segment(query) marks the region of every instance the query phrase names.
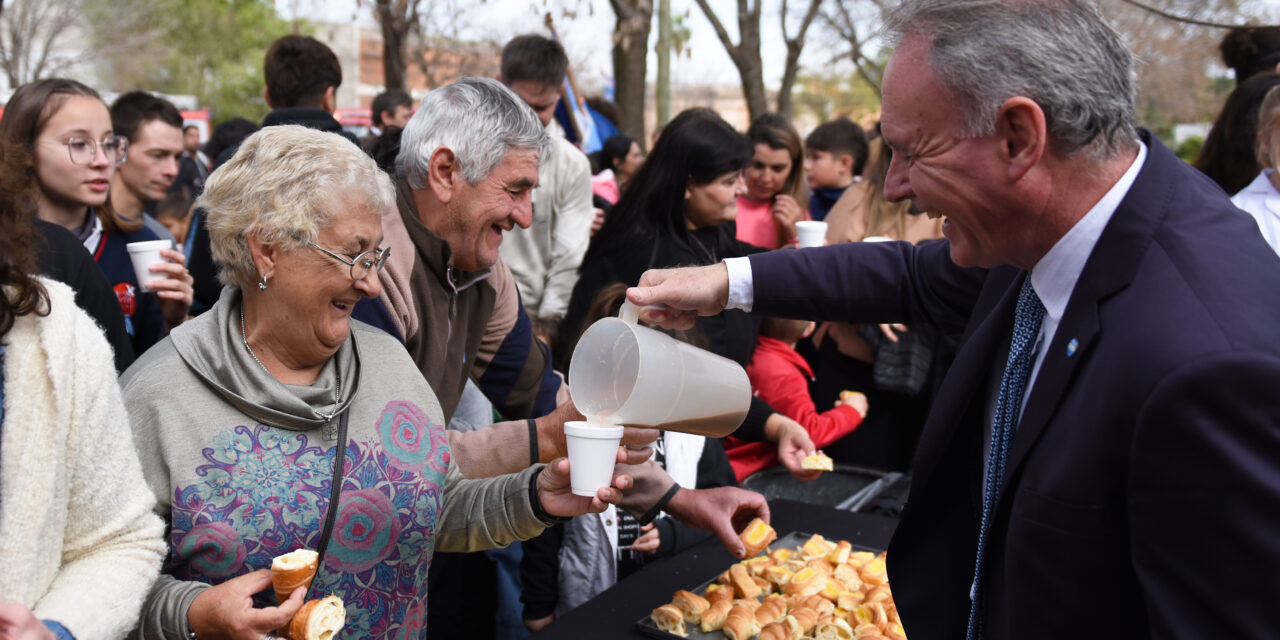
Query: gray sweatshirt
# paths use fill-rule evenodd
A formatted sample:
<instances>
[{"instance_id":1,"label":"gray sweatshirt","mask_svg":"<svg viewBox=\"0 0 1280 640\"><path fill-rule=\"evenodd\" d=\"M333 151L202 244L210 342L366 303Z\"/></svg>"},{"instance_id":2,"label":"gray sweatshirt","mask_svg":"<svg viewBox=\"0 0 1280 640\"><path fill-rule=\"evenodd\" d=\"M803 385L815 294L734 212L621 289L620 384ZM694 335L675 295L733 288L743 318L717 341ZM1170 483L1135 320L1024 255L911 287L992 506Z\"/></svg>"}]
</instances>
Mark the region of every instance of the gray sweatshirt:
<instances>
[{"instance_id":1,"label":"gray sweatshirt","mask_svg":"<svg viewBox=\"0 0 1280 640\"><path fill-rule=\"evenodd\" d=\"M351 335L312 386L290 386L274 380L244 349L239 321L240 291L229 287L211 311L181 326L145 354L121 378L145 477L157 500L157 512L169 523L167 559L162 576L145 603L141 623L132 638L185 637L188 606L204 588L270 565L273 557L300 548L316 548L328 507L340 417L328 415L349 412L342 490L330 545L310 595L335 593L347 606L346 636L366 638L416 637L425 623L427 573L433 551L470 551L503 546L539 534L546 525L535 516L529 497L529 486L540 465L515 474L477 480L464 479L451 462L441 407L405 350L393 337L354 321ZM258 597L258 606L275 604L269 590Z\"/></svg>"}]
</instances>

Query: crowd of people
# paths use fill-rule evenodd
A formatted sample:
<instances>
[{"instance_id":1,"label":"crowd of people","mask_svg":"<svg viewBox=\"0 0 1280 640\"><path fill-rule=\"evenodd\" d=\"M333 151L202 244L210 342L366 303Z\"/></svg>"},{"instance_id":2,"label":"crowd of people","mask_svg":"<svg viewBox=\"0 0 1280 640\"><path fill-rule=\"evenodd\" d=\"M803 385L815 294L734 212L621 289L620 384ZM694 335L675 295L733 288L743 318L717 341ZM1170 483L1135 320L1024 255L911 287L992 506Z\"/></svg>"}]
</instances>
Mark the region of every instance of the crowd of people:
<instances>
[{"instance_id":1,"label":"crowd of people","mask_svg":"<svg viewBox=\"0 0 1280 640\"><path fill-rule=\"evenodd\" d=\"M838 464L912 473L911 491L888 556L896 603L912 638L1058 638L1079 632L1061 620L1104 601L1107 634L1119 637L1265 637L1276 629L1277 582L1237 579L1279 558L1280 411L1270 390L1280 370L1280 27L1233 30L1221 48L1238 81L1192 168L1135 121L1133 57L1112 27L1084 0L910 0L891 13L881 119L868 127L841 116L802 134L789 118L768 112L740 132L709 108L682 111L649 143L619 134L588 157L555 118L570 64L560 43L538 35L517 36L502 49L500 78L463 78L419 97L391 90L373 100L373 130L359 139L332 118L343 69L326 44L297 34L273 42L262 65L270 114L260 123L229 117L204 142L165 98L134 90L107 104L93 87L62 77L19 86L0 117L0 600L0 638L274 638L313 592L338 595L346 604L348 638L519 638L541 629L648 564L712 537L740 556L742 526L769 513L767 500L739 483L777 465L802 482L818 476L801 461L821 449ZM631 300L649 325L742 365L754 392L743 424L726 439L627 426L611 484L588 498L570 493L564 423L583 419L568 394L568 363L582 331ZM299 548L323 550L314 586L277 599L271 589L271 559ZM134 273L130 243L168 241L148 279ZM825 247L797 248L800 225L825 222ZM1212 560L1187 564L1195 548L1211 550Z\"/></svg>"}]
</instances>

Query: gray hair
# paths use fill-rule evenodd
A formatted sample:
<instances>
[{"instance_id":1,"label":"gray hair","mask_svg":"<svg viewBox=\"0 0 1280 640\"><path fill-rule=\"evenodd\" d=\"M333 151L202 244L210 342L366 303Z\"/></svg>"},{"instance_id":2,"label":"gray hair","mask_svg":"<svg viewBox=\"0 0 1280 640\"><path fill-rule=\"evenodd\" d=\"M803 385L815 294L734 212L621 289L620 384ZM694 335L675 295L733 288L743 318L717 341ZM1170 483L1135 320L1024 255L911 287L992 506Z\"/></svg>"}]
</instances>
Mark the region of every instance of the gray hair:
<instances>
[{"instance_id":1,"label":"gray hair","mask_svg":"<svg viewBox=\"0 0 1280 640\"><path fill-rule=\"evenodd\" d=\"M395 212L395 193L390 178L355 144L341 136L294 125L267 126L245 140L232 159L211 174L196 205L207 210L207 221L213 258L220 265L219 280L225 284L249 287L259 278L247 240L252 234L268 245L300 248L316 240L321 230L328 227L334 217L347 212L334 210L335 196L347 190L362 195L370 208L382 216Z\"/></svg>"},{"instance_id":2,"label":"gray hair","mask_svg":"<svg viewBox=\"0 0 1280 640\"><path fill-rule=\"evenodd\" d=\"M942 83L962 102L964 135L978 137L993 133L999 108L1008 99L1019 95L1033 100L1044 112L1052 148L1063 155L1083 154L1101 159L1136 148L1137 128L1134 101L1135 72L1133 55L1089 0L916 0L902 3L886 19L885 32L894 46L913 35L925 38L931 45L931 67Z\"/></svg>"},{"instance_id":3,"label":"gray hair","mask_svg":"<svg viewBox=\"0 0 1280 640\"><path fill-rule=\"evenodd\" d=\"M533 149L539 151L540 165L550 151L551 140L534 111L509 89L497 81L486 78L463 78L453 83L431 91L424 97L418 110L404 129L401 140L401 149L396 162L397 171L415 189L426 189L431 155L443 147L453 152L463 178L472 185L487 177L510 150Z\"/></svg>"}]
</instances>

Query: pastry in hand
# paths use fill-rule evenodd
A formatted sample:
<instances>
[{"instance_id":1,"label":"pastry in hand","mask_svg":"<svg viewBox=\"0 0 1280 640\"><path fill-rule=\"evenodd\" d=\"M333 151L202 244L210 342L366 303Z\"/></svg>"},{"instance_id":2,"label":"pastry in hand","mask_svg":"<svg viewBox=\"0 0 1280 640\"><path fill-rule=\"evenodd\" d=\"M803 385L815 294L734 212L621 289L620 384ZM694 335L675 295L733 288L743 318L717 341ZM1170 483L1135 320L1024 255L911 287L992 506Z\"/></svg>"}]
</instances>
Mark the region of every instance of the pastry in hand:
<instances>
[{"instance_id":1,"label":"pastry in hand","mask_svg":"<svg viewBox=\"0 0 1280 640\"><path fill-rule=\"evenodd\" d=\"M802 459L801 464L802 469L812 470L833 471L833 460L822 452L817 452Z\"/></svg>"},{"instance_id":2,"label":"pastry in hand","mask_svg":"<svg viewBox=\"0 0 1280 640\"><path fill-rule=\"evenodd\" d=\"M279 604L283 604L298 587L309 588L318 568L318 554L315 550L299 549L292 552L277 556L273 560L271 568L273 587Z\"/></svg>"},{"instance_id":3,"label":"pastry in hand","mask_svg":"<svg viewBox=\"0 0 1280 640\"><path fill-rule=\"evenodd\" d=\"M679 608L672 604L665 604L653 610L650 617L655 624L660 630L683 637L687 635L685 627L684 614Z\"/></svg>"},{"instance_id":4,"label":"pastry in hand","mask_svg":"<svg viewBox=\"0 0 1280 640\"><path fill-rule=\"evenodd\" d=\"M345 609L342 599L332 595L326 597L306 602L298 611L284 630L285 640L332 640L345 625Z\"/></svg>"},{"instance_id":5,"label":"pastry in hand","mask_svg":"<svg viewBox=\"0 0 1280 640\"><path fill-rule=\"evenodd\" d=\"M754 518L742 532L740 538L744 545L746 557L751 557L758 554L777 538L777 533L770 525L759 518Z\"/></svg>"}]
</instances>

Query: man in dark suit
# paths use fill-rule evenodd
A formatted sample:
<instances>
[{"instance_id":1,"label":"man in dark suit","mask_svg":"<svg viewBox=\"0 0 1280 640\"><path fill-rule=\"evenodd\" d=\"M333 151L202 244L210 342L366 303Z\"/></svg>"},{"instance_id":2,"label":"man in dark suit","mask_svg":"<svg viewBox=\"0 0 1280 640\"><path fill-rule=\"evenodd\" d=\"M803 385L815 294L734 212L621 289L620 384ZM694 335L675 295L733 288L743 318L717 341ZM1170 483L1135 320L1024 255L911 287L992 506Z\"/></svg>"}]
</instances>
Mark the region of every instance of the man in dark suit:
<instances>
[{"instance_id":1,"label":"man in dark suit","mask_svg":"<svg viewBox=\"0 0 1280 640\"><path fill-rule=\"evenodd\" d=\"M672 328L692 324L689 312L714 313L727 305L763 314L865 322L927 322L963 333L963 344L936 398L918 450L911 494L888 555L891 583L909 638L1046 639L1090 635L1111 638L1263 638L1280 634L1280 396L1280 261L1223 193L1134 124L1132 55L1086 0L920 0L902 4L887 24L897 46L884 76L882 132L894 155L885 190L890 199L912 198L921 209L945 217L948 242L914 247L901 243L858 244L756 255L747 262L647 273L629 295L636 304L668 304L649 318Z\"/></svg>"}]
</instances>

